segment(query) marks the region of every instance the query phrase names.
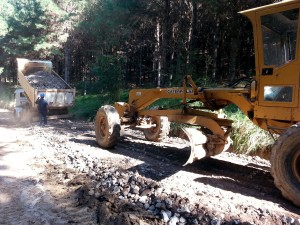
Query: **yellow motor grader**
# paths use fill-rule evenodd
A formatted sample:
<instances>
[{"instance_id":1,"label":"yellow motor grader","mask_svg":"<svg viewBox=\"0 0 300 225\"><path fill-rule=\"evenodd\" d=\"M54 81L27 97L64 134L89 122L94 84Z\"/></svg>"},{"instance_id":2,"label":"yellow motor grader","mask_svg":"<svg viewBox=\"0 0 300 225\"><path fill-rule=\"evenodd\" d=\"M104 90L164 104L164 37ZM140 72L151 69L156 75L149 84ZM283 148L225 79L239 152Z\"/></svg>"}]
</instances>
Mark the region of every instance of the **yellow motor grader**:
<instances>
[{"instance_id":1,"label":"yellow motor grader","mask_svg":"<svg viewBox=\"0 0 300 225\"><path fill-rule=\"evenodd\" d=\"M271 164L271 172L277 186L285 197L300 207L300 106L299 102L300 80L300 29L299 22L300 0L288 0L240 12L243 15L249 18L253 25L255 52L256 75L254 79L241 80L227 88L198 88L189 75L184 78L183 87L171 88L137 89L130 91L128 103L124 102L116 102L114 106L104 105L98 110L95 121L95 130L97 142L101 147L110 148L115 145L120 135L120 126L142 127L147 140L158 141L168 134L169 128L169 122L174 122L192 125L183 128L191 144L191 153L187 163L206 157L213 156L227 150L230 144L230 132L233 121L223 118L219 118L216 111L225 107L230 104L234 104L255 124L273 134L280 135L272 147L270 158ZM182 99L179 109L169 109L151 108L151 104L160 99Z\"/></svg>"}]
</instances>

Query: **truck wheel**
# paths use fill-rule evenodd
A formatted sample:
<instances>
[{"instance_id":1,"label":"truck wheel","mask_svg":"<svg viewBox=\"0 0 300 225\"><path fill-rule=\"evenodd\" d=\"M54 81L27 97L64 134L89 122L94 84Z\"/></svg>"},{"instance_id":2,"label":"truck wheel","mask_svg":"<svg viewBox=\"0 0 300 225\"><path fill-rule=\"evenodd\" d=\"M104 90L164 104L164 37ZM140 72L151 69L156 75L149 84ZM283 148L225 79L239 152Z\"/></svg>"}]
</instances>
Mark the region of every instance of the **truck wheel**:
<instances>
[{"instance_id":1,"label":"truck wheel","mask_svg":"<svg viewBox=\"0 0 300 225\"><path fill-rule=\"evenodd\" d=\"M148 129L144 129L144 133L145 137L148 141L155 141L155 142L163 140L169 133L170 129L170 124L167 117L161 116L155 116L150 118L153 125L154 124L157 126Z\"/></svg>"},{"instance_id":2,"label":"truck wheel","mask_svg":"<svg viewBox=\"0 0 300 225\"><path fill-rule=\"evenodd\" d=\"M300 137L300 123L289 128L285 133L280 136L273 146L270 160L271 162L271 172L274 179L276 187L281 190L283 196L293 202L295 205L300 206Z\"/></svg>"},{"instance_id":3,"label":"truck wheel","mask_svg":"<svg viewBox=\"0 0 300 225\"><path fill-rule=\"evenodd\" d=\"M105 148L110 148L114 147L116 143L120 136L120 120L119 115L115 108L114 107L109 105L105 105L100 108L97 113L95 121L95 131L97 143L102 147Z\"/></svg>"}]
</instances>

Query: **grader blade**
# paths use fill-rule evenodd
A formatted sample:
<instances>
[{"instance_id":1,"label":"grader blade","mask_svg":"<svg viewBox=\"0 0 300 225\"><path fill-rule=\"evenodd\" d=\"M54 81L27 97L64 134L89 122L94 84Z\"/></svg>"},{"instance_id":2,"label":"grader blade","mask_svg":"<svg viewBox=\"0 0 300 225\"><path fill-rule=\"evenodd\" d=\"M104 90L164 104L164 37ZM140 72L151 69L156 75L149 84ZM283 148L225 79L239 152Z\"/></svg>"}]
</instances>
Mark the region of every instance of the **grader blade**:
<instances>
[{"instance_id":1,"label":"grader blade","mask_svg":"<svg viewBox=\"0 0 300 225\"><path fill-rule=\"evenodd\" d=\"M207 154L206 150L204 149L204 145L207 141L207 137L200 131L196 129L192 128L182 128L182 129L189 139L190 143L191 150L189 158L183 166L194 162L195 161L205 157Z\"/></svg>"}]
</instances>

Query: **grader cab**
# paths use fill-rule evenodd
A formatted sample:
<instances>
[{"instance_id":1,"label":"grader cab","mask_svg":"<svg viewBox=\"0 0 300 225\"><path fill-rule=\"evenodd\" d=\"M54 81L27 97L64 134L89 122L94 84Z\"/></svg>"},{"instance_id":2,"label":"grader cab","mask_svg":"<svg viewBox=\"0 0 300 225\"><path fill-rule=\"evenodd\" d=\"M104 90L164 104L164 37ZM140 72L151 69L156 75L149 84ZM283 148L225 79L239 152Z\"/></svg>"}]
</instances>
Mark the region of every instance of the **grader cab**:
<instances>
[{"instance_id":1,"label":"grader cab","mask_svg":"<svg viewBox=\"0 0 300 225\"><path fill-rule=\"evenodd\" d=\"M253 26L255 54L256 75L254 79L247 79L238 81L229 87L209 89L205 88L198 88L189 75L184 78L183 87L170 88L138 89L130 91L128 103L124 102L116 102L114 106L102 106L97 113L95 123L95 130L97 142L101 147L110 148L116 144L120 134L120 127L125 126L142 128L146 139L152 141L159 141L169 133L169 122L173 122L194 125L183 129L190 141L191 151L187 164L202 158L216 155L227 150L230 144L230 132L233 121L223 118L219 118L216 111L225 107L230 104L235 104L253 123L273 134L280 135L272 147L270 158L271 164L271 172L274 178L275 184L281 191L284 196L296 205L300 207L300 111L299 96L300 74L300 39L299 16L300 0L288 0L240 12L249 18ZM151 104L162 98L181 99L181 103L179 109L171 109L151 108Z\"/></svg>"}]
</instances>

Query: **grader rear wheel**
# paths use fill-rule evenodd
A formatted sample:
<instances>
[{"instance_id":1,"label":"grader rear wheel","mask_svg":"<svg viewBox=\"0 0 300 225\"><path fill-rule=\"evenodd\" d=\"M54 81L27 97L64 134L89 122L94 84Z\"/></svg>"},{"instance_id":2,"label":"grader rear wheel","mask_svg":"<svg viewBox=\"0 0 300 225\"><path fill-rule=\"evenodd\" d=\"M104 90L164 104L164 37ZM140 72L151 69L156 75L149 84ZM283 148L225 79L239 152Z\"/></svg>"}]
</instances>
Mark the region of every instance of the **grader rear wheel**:
<instances>
[{"instance_id":1,"label":"grader rear wheel","mask_svg":"<svg viewBox=\"0 0 300 225\"><path fill-rule=\"evenodd\" d=\"M296 124L288 129L276 142L273 147L271 157L271 173L274 178L275 184L281 191L284 197L290 200L296 205L300 207L300 138L300 124Z\"/></svg>"},{"instance_id":2,"label":"grader rear wheel","mask_svg":"<svg viewBox=\"0 0 300 225\"><path fill-rule=\"evenodd\" d=\"M114 107L109 105L105 105L100 108L97 113L95 121L95 130L97 143L102 147L106 148L110 148L114 147L116 143L120 136L120 122L119 115L115 108Z\"/></svg>"},{"instance_id":3,"label":"grader rear wheel","mask_svg":"<svg viewBox=\"0 0 300 225\"><path fill-rule=\"evenodd\" d=\"M162 117L164 116L158 117L160 116L154 116L156 117L151 117L151 123L156 125L157 126L148 129L144 129L144 133L145 137L148 141L155 141L155 142L163 140L169 133L170 128L170 124L167 117Z\"/></svg>"}]
</instances>

